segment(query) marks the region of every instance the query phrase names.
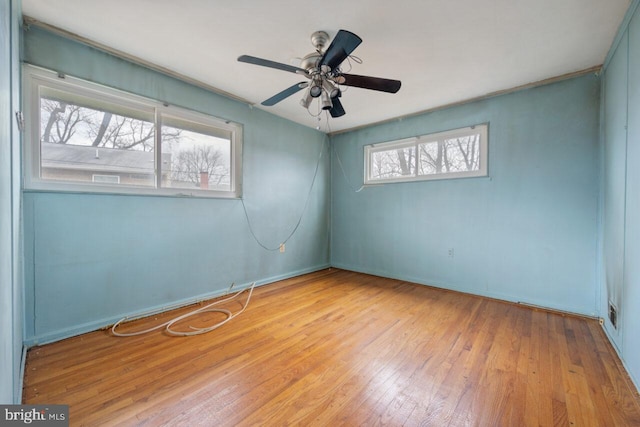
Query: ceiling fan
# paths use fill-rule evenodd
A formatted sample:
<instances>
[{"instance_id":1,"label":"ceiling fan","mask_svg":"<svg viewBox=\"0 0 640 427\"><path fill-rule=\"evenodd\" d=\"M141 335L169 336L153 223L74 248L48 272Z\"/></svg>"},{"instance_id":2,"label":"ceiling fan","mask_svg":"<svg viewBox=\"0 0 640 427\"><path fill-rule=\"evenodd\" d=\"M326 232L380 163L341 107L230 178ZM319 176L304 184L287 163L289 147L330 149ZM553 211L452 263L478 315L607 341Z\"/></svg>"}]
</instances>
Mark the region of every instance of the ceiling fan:
<instances>
[{"instance_id":1,"label":"ceiling fan","mask_svg":"<svg viewBox=\"0 0 640 427\"><path fill-rule=\"evenodd\" d=\"M320 98L322 110L328 110L332 117L339 117L344 115L345 111L339 99L343 93L339 86L350 86L391 93L396 93L400 88L401 82L397 80L343 73L340 68L341 64L345 61L363 40L355 34L345 30L340 30L326 50L324 48L329 39L328 33L321 31L314 32L311 36L311 41L316 50L302 58L300 67L285 64L247 55L238 56L238 61L299 74L305 77L309 80L299 82L264 101L260 104L267 106L272 106L299 91L306 88L306 93L299 103L307 110L314 98Z\"/></svg>"}]
</instances>

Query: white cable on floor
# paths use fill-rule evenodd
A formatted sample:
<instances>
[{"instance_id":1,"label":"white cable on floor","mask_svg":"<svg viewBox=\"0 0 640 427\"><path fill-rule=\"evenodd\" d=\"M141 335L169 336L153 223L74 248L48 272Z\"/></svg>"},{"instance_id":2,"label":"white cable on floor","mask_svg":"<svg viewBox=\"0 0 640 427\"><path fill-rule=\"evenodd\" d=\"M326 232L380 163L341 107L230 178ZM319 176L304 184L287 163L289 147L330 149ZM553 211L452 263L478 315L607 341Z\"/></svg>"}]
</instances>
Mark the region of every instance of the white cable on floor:
<instances>
[{"instance_id":1,"label":"white cable on floor","mask_svg":"<svg viewBox=\"0 0 640 427\"><path fill-rule=\"evenodd\" d=\"M114 324L111 329L112 335L120 337L126 337L142 335L164 327L167 333L174 336L190 336L197 335L209 332L223 325L243 312L248 305L255 285L255 281L249 287L239 291L233 295L224 299L216 301L205 306L177 317L164 323L145 330L127 333L116 332L116 328L130 317L125 317ZM201 328L190 326L193 331L189 332L177 331L171 329L171 327L178 322L187 318L205 312L217 312L225 314L227 317L223 320L209 327ZM238 312L234 314L229 310L221 308L212 308L214 306L234 299L247 290L249 291L246 302ZM229 289L230 291L233 286L233 283Z\"/></svg>"}]
</instances>

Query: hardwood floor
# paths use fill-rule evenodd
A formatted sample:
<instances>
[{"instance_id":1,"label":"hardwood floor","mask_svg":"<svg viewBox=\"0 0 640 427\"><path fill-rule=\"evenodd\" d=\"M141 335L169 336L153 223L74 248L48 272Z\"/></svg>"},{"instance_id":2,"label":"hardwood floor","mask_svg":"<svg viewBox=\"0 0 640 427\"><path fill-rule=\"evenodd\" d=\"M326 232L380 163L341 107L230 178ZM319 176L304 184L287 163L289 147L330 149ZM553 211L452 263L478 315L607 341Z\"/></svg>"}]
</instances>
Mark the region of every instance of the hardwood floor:
<instances>
[{"instance_id":1,"label":"hardwood floor","mask_svg":"<svg viewBox=\"0 0 640 427\"><path fill-rule=\"evenodd\" d=\"M640 399L596 320L557 314L487 299L403 282L333 269L327 270L257 288L246 311L226 325L207 334L186 338L172 337L158 331L140 337L118 338L103 330L28 350L24 385L24 403L69 404L71 425L270 426L274 425L507 426L640 426ZM187 311L183 309L124 325L128 329L144 329ZM219 314L210 313L189 321L191 325L205 324Z\"/></svg>"}]
</instances>

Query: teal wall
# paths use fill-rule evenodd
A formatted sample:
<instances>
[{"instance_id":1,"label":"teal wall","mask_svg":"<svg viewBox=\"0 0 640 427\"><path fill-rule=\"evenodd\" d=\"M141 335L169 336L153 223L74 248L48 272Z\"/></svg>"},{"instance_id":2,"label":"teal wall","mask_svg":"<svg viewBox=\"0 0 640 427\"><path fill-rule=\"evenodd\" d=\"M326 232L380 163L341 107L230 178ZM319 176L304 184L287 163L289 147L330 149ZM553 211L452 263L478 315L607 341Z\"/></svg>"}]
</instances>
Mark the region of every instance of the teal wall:
<instances>
[{"instance_id":1,"label":"teal wall","mask_svg":"<svg viewBox=\"0 0 640 427\"><path fill-rule=\"evenodd\" d=\"M334 266L466 292L589 315L598 315L596 275L599 183L599 106L600 82L597 76L590 74L552 84L436 111L334 136L332 142L346 173L335 166L332 177L332 232L331 261ZM358 192L353 192L363 181L363 145L462 127L489 122L489 177L391 184L367 187Z\"/></svg>"},{"instance_id":2,"label":"teal wall","mask_svg":"<svg viewBox=\"0 0 640 427\"><path fill-rule=\"evenodd\" d=\"M20 242L20 209L21 203L20 184L20 140L14 115L20 108L19 91L19 39L20 1L0 0L0 404L19 403L21 399L21 368L23 341L22 261Z\"/></svg>"},{"instance_id":3,"label":"teal wall","mask_svg":"<svg viewBox=\"0 0 640 427\"><path fill-rule=\"evenodd\" d=\"M630 7L618 38L605 65L603 89L604 104L603 109L604 164L603 183L604 194L602 235L603 242L600 309L606 318L608 301L614 302L618 309L618 325L615 329L607 317L605 320L605 328L636 385L640 387L640 307L640 72L640 13L637 0Z\"/></svg>"},{"instance_id":4,"label":"teal wall","mask_svg":"<svg viewBox=\"0 0 640 427\"><path fill-rule=\"evenodd\" d=\"M606 70L603 85L603 109L604 113L603 126L604 139L603 174L604 183L603 196L603 278L604 288L601 311L607 319L605 327L616 343L620 340L619 330L612 327L607 315L609 300L620 310L622 306L622 291L624 260L626 155L627 145L626 134L627 130L627 75L628 63L627 59L628 35L625 33L617 47L616 51Z\"/></svg>"},{"instance_id":5,"label":"teal wall","mask_svg":"<svg viewBox=\"0 0 640 427\"><path fill-rule=\"evenodd\" d=\"M286 245L285 253L266 250L257 243L250 231L241 200L134 196L24 191L25 244L26 340L28 345L54 340L104 326L124 316L222 293L232 283L243 285L255 281L261 284L327 267L329 263L329 234L330 160L328 139L324 134L174 79L32 26L24 35L24 61L57 71L243 124L243 197L255 236L268 248L277 248L289 235L302 215L300 226Z\"/></svg>"}]
</instances>

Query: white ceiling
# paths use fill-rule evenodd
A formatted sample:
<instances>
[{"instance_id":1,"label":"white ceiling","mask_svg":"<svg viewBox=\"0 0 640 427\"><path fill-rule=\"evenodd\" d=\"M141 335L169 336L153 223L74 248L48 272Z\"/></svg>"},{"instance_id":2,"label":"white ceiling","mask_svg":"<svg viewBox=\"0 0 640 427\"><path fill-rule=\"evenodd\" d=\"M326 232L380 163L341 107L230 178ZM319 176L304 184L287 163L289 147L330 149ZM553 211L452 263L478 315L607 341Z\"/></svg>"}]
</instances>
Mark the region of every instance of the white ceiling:
<instances>
[{"instance_id":1,"label":"white ceiling","mask_svg":"<svg viewBox=\"0 0 640 427\"><path fill-rule=\"evenodd\" d=\"M304 2L297 0L155 0L22 0L23 14L165 68L246 100L260 108L310 127L316 127L319 122L298 104L303 91L271 107L263 107L259 103L302 79L296 74L237 62L237 57L246 54L298 66L297 59L314 50L309 37L315 30L324 30L332 37L342 28L361 36L363 43L352 53L363 60L362 64L353 63L350 73L402 80L402 87L396 95L349 87L341 101L348 114L322 125L323 130L335 132L407 115L601 65L631 0L325 0L317 2Z\"/></svg>"}]
</instances>

